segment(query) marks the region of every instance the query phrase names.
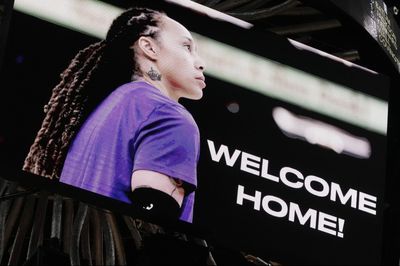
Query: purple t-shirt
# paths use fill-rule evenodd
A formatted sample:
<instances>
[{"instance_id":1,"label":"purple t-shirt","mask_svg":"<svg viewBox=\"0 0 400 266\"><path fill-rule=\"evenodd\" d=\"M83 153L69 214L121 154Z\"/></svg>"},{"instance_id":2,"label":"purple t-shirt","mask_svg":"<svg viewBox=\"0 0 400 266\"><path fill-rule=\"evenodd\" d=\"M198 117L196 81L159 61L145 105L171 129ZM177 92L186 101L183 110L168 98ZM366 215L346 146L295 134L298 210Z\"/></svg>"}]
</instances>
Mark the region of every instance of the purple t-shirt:
<instances>
[{"instance_id":1,"label":"purple t-shirt","mask_svg":"<svg viewBox=\"0 0 400 266\"><path fill-rule=\"evenodd\" d=\"M70 146L59 181L126 202L131 203L128 195L131 191L131 176L134 170L152 170L186 182L186 194L182 206L181 220L192 222L194 198L194 191L197 185L196 170L199 154L199 130L191 114L180 104L166 97L160 90L145 82L139 81L134 81L121 86L111 93L90 115L84 123Z\"/></svg>"}]
</instances>

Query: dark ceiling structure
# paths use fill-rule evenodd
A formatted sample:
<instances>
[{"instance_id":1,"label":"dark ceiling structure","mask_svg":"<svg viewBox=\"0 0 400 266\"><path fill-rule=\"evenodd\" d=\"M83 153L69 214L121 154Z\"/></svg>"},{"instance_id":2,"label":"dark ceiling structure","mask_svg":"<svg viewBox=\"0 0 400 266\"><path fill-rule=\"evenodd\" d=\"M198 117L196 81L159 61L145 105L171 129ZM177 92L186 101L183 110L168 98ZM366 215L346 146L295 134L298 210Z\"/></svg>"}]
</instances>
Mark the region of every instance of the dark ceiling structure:
<instances>
[{"instance_id":1,"label":"dark ceiling structure","mask_svg":"<svg viewBox=\"0 0 400 266\"><path fill-rule=\"evenodd\" d=\"M363 65L362 58L359 51L360 42L356 40L357 36L352 29L343 24L343 20L334 10L320 9L322 1L308 0L193 0L196 2L251 23L257 27L276 33L280 35L297 41L352 62ZM385 2L388 7L396 16L397 21L399 20L398 9L400 6L400 0L386 0ZM118 1L108 0L101 0L124 8L131 6L134 1L130 0L122 0Z\"/></svg>"}]
</instances>

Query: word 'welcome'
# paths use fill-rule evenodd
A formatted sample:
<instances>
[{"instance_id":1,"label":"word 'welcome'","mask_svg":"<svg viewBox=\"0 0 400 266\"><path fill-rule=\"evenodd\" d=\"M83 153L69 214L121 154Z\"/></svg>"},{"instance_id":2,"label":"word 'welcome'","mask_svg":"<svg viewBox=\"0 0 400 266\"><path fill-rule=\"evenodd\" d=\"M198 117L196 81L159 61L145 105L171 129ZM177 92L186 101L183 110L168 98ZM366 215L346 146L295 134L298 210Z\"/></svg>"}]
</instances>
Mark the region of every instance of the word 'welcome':
<instances>
[{"instance_id":1,"label":"word 'welcome'","mask_svg":"<svg viewBox=\"0 0 400 266\"><path fill-rule=\"evenodd\" d=\"M233 167L238 160L239 156L241 156L240 163L240 170L263 178L270 181L276 182L280 182L286 186L295 189L300 189L304 188L307 192L317 197L326 198L334 202L339 202L343 205L348 205L351 207L376 216L376 206L377 198L374 196L351 188L344 192L340 185L334 182L328 182L323 178L313 175L304 176L299 170L286 166L281 168L278 175L274 175L268 172L269 160L235 149L233 151L225 145L221 145L217 148L212 140L207 140L211 159L216 162L221 162L222 157L228 167Z\"/></svg>"}]
</instances>

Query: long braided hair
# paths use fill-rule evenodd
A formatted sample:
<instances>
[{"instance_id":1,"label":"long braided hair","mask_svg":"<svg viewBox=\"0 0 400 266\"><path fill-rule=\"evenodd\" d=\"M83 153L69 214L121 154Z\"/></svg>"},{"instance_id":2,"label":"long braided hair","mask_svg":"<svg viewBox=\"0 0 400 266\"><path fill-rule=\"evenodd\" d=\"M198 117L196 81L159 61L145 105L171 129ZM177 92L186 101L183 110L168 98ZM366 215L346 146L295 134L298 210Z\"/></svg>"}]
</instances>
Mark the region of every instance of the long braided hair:
<instances>
[{"instance_id":1,"label":"long braided hair","mask_svg":"<svg viewBox=\"0 0 400 266\"><path fill-rule=\"evenodd\" d=\"M129 9L116 18L109 29L105 40L93 44L79 51L66 70L62 71L60 83L54 88L48 104L44 106L45 117L27 156L24 163L23 170L39 175L51 178L59 178L69 145L83 122L90 113L99 103L103 99L119 86L130 81L135 76L141 76L132 46L140 36L149 36L157 38L161 24L161 17L165 13L146 8L133 7Z\"/></svg>"}]
</instances>

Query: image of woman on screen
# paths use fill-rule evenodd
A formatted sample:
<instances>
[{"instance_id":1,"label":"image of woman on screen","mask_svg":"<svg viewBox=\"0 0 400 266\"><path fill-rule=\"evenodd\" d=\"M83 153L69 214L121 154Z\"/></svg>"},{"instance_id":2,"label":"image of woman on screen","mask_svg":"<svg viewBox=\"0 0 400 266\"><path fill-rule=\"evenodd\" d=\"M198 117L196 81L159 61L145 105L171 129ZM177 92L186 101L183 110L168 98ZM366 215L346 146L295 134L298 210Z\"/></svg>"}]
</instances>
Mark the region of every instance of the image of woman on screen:
<instances>
[{"instance_id":1,"label":"image of woman on screen","mask_svg":"<svg viewBox=\"0 0 400 266\"><path fill-rule=\"evenodd\" d=\"M54 89L48 104L44 107L46 116L25 161L23 170L50 178L59 178L61 182L142 207L148 211L167 213L184 221L192 222L194 198L194 194L197 184L196 169L199 156L199 130L191 114L177 100L181 98L197 100L202 98L205 82L203 72L205 67L204 63L197 53L196 45L189 31L181 24L160 11L135 7L126 11L114 20L108 32L105 40L95 43L80 51L61 75L61 81Z\"/></svg>"}]
</instances>

